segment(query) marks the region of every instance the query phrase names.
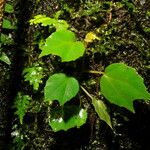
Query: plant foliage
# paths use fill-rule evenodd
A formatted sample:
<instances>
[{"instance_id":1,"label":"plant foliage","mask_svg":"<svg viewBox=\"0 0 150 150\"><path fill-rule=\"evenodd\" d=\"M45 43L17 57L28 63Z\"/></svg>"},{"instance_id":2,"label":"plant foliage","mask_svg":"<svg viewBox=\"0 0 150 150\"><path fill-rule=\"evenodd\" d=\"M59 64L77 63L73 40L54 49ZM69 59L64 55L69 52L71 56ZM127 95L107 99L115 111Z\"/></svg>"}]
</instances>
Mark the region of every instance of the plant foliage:
<instances>
[{"instance_id":1,"label":"plant foliage","mask_svg":"<svg viewBox=\"0 0 150 150\"><path fill-rule=\"evenodd\" d=\"M86 6L89 6L83 10L79 10L79 12L77 12L66 5L64 9L71 14L73 18L77 18L79 16L87 16L102 11L98 8L102 8L105 12L109 14L108 23L104 23L97 28L96 32L88 32L85 36L84 43L76 39L74 32L70 31L68 23L64 20L58 19L62 11L58 11L54 18L51 18L44 15L38 15L30 20L30 24L41 24L41 26L49 26L50 29L54 27L56 30L55 32L51 33L49 37L43 41L43 40L39 43L39 47L42 51L39 57L46 56L52 54L60 57L62 62L74 61L84 55L86 46L96 40L100 43L97 46L98 51L108 52L108 50L116 50L116 47L120 46L127 42L122 37L118 36L121 30L120 25L116 24L115 20L112 19L112 11L113 7L118 9L126 7L133 13L137 12L133 4L127 0L123 0L125 1L115 3L111 2L95 2L91 3L86 2ZM68 101L75 97L79 90L79 83L75 78L66 76L64 73L57 73L50 76L45 85L44 90L44 97L45 101L51 102L57 100L61 106L59 106L55 109L51 109L49 123L54 131L67 130L73 127L78 127L85 123L87 117L86 110L81 109L76 106L69 105L65 106ZM108 66L100 79L100 91L104 96L107 99L111 102L119 106L124 107L133 112L134 112L133 101L142 99L149 100L150 98L150 94L148 93L143 81L142 77L137 73L135 69L126 65L122 63L115 63ZM92 103L99 117L104 121L112 128L111 120L108 112L107 108L103 102L97 98L93 97L81 86L84 92L92 99ZM84 112L83 118L80 116L81 110ZM103 12L103 17L107 16ZM93 70L88 72L90 73L94 72ZM96 73L101 74L97 70ZM117 33L114 37L114 32Z\"/></svg>"},{"instance_id":2,"label":"plant foliage","mask_svg":"<svg viewBox=\"0 0 150 150\"><path fill-rule=\"evenodd\" d=\"M4 51L3 45L8 45L13 44L13 40L11 36L11 34L7 35L2 33L0 33L0 61L1 61L9 65L11 64L10 60ZM2 18L2 28L7 29L14 29L16 28L11 22L9 19L4 19ZM5 6L4 12L9 13L13 13L14 11L14 9L12 5L8 3L6 3ZM2 16L3 16L2 14L1 18ZM3 3L2 4L3 6Z\"/></svg>"},{"instance_id":3,"label":"plant foliage","mask_svg":"<svg viewBox=\"0 0 150 150\"><path fill-rule=\"evenodd\" d=\"M46 83L46 85L44 89L45 99L45 101L49 101L58 100L61 106L62 105L64 104L71 99L78 93L79 89L79 85L78 81L74 78L73 77L69 77L62 73L57 73L59 74L55 74L51 76L50 76Z\"/></svg>"},{"instance_id":4,"label":"plant foliage","mask_svg":"<svg viewBox=\"0 0 150 150\"><path fill-rule=\"evenodd\" d=\"M13 13L14 11L14 9L12 5L8 3L6 3L5 6L5 12L9 13Z\"/></svg>"},{"instance_id":5,"label":"plant foliage","mask_svg":"<svg viewBox=\"0 0 150 150\"><path fill-rule=\"evenodd\" d=\"M0 54L0 60L4 62L9 65L11 64L10 60L7 55L3 52L1 53Z\"/></svg>"},{"instance_id":6,"label":"plant foliage","mask_svg":"<svg viewBox=\"0 0 150 150\"><path fill-rule=\"evenodd\" d=\"M29 107L31 98L29 95L23 95L19 92L15 99L14 108L16 108L15 114L18 116L21 124L23 123L23 119Z\"/></svg>"},{"instance_id":7,"label":"plant foliage","mask_svg":"<svg viewBox=\"0 0 150 150\"><path fill-rule=\"evenodd\" d=\"M3 19L3 22L2 27L5 29L15 29L16 27L11 23L12 22L7 19Z\"/></svg>"},{"instance_id":8,"label":"plant foliage","mask_svg":"<svg viewBox=\"0 0 150 150\"><path fill-rule=\"evenodd\" d=\"M83 56L85 49L84 44L82 42L78 41L76 41L75 35L72 31L66 30L60 30L53 33L47 38L45 43L43 47L41 47L42 51L40 55L40 57L51 54L56 55L61 57L63 63L64 62L73 61L77 59L82 56Z\"/></svg>"},{"instance_id":9,"label":"plant foliage","mask_svg":"<svg viewBox=\"0 0 150 150\"><path fill-rule=\"evenodd\" d=\"M48 17L45 15L38 15L34 17L35 18L30 20L30 25L37 24L41 24L41 26L54 26L56 29L57 30L67 29L69 27L68 23L64 20L61 20L53 18Z\"/></svg>"},{"instance_id":10,"label":"plant foliage","mask_svg":"<svg viewBox=\"0 0 150 150\"><path fill-rule=\"evenodd\" d=\"M62 110L62 108L54 109L50 117L49 123L53 130L54 131L56 132L62 130L66 131L71 128L76 127L78 128L85 123L87 118L87 114L86 110L82 109L77 106L70 105L68 106L64 106Z\"/></svg>"},{"instance_id":11,"label":"plant foliage","mask_svg":"<svg viewBox=\"0 0 150 150\"><path fill-rule=\"evenodd\" d=\"M27 81L31 84L29 85L32 85L34 90L38 90L40 83L42 83L42 78L44 77L43 72L43 68L39 66L32 66L34 67L25 68L23 71L23 73L25 81Z\"/></svg>"},{"instance_id":12,"label":"plant foliage","mask_svg":"<svg viewBox=\"0 0 150 150\"><path fill-rule=\"evenodd\" d=\"M106 105L103 103L103 101L95 99L94 97L92 100L93 107L94 105L95 110L97 113L100 119L104 121L112 128L112 126L110 116L108 113Z\"/></svg>"},{"instance_id":13,"label":"plant foliage","mask_svg":"<svg viewBox=\"0 0 150 150\"><path fill-rule=\"evenodd\" d=\"M7 35L2 33L1 32L0 39L1 44L6 45L10 45L14 43L13 39L12 39L11 35Z\"/></svg>"},{"instance_id":14,"label":"plant foliage","mask_svg":"<svg viewBox=\"0 0 150 150\"><path fill-rule=\"evenodd\" d=\"M116 104L116 105L124 107L133 112L134 112L133 103L134 100L138 100L143 99L150 100L150 94L148 93L146 88L143 82L143 78L139 75L138 74L135 69L126 65L122 63L116 63L109 65L105 70L104 75L102 76L100 80L101 92L110 102Z\"/></svg>"}]
</instances>

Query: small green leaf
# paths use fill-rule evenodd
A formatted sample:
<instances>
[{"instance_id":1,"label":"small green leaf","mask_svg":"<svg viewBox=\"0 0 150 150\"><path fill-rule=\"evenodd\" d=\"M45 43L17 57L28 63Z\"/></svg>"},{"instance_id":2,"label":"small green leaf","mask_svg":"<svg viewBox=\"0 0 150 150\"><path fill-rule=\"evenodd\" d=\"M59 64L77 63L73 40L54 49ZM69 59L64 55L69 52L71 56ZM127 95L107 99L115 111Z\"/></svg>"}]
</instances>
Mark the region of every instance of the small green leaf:
<instances>
[{"instance_id":1,"label":"small green leaf","mask_svg":"<svg viewBox=\"0 0 150 150\"><path fill-rule=\"evenodd\" d=\"M145 27L143 30L146 32L150 33L150 27Z\"/></svg>"},{"instance_id":2,"label":"small green leaf","mask_svg":"<svg viewBox=\"0 0 150 150\"><path fill-rule=\"evenodd\" d=\"M75 60L82 56L83 56L85 49L84 44L81 42L76 40L74 33L68 30L62 30L55 32L49 36L46 40L45 44L42 48L41 46L42 51L40 55L40 57L51 54L55 55L60 56L63 62L66 62Z\"/></svg>"},{"instance_id":3,"label":"small green leaf","mask_svg":"<svg viewBox=\"0 0 150 150\"><path fill-rule=\"evenodd\" d=\"M9 65L11 64L10 60L6 54L5 53L1 53L0 56L0 60L4 62Z\"/></svg>"},{"instance_id":4,"label":"small green leaf","mask_svg":"<svg viewBox=\"0 0 150 150\"><path fill-rule=\"evenodd\" d=\"M5 12L9 13L13 13L14 11L14 9L12 5L7 3L5 5Z\"/></svg>"},{"instance_id":5,"label":"small green leaf","mask_svg":"<svg viewBox=\"0 0 150 150\"><path fill-rule=\"evenodd\" d=\"M11 22L7 19L3 19L3 21L2 28L9 29L15 29L15 25L14 27Z\"/></svg>"},{"instance_id":6,"label":"small green leaf","mask_svg":"<svg viewBox=\"0 0 150 150\"><path fill-rule=\"evenodd\" d=\"M134 100L139 100L141 99L150 100L150 95L147 91L147 89L144 84L143 82L143 78L139 75L138 74L135 69L126 65L122 63L116 63L109 65L105 70L105 72L103 76L101 77L100 82L101 92L105 97L107 99L112 103L116 104L116 105L124 107L133 112L134 112L133 103Z\"/></svg>"},{"instance_id":7,"label":"small green leaf","mask_svg":"<svg viewBox=\"0 0 150 150\"><path fill-rule=\"evenodd\" d=\"M49 77L49 79L47 80L45 88L44 87L45 101L47 101L58 100L61 105L65 104L65 103L71 99L77 94L79 90L79 86L78 82L75 78L71 77L67 77L66 75L62 73L57 73L59 74L55 74Z\"/></svg>"},{"instance_id":8,"label":"small green leaf","mask_svg":"<svg viewBox=\"0 0 150 150\"><path fill-rule=\"evenodd\" d=\"M79 128L81 126L85 123L87 118L87 114L86 110L80 108L76 106L71 106L67 105L69 106L64 106L64 107L62 110L61 108L53 110L53 111L50 118L49 123L49 124L52 128L54 132L56 132L62 130L66 131L71 128L75 127Z\"/></svg>"},{"instance_id":9,"label":"small green leaf","mask_svg":"<svg viewBox=\"0 0 150 150\"><path fill-rule=\"evenodd\" d=\"M93 107L94 105L95 110L100 118L100 119L104 121L112 128L110 116L107 111L107 107L105 105L101 100L98 100L94 98L92 100Z\"/></svg>"},{"instance_id":10,"label":"small green leaf","mask_svg":"<svg viewBox=\"0 0 150 150\"><path fill-rule=\"evenodd\" d=\"M11 34L8 35L4 34L1 33L0 38L0 43L4 45L10 45L14 43L13 39Z\"/></svg>"}]
</instances>

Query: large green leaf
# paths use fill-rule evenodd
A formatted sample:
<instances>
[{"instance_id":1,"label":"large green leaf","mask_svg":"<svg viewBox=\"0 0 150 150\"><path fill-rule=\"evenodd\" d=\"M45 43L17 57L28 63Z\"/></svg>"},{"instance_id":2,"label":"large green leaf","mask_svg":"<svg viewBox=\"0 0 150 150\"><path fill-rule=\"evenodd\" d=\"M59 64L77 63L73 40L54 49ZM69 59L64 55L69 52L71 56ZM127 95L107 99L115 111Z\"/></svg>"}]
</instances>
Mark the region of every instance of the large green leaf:
<instances>
[{"instance_id":1,"label":"large green leaf","mask_svg":"<svg viewBox=\"0 0 150 150\"><path fill-rule=\"evenodd\" d=\"M135 69L126 65L122 63L116 63L109 65L105 70L105 72L103 76L101 77L100 82L101 92L105 97L107 99L112 103L116 104L117 105L122 106L128 109L133 112L134 112L133 103L134 100L139 100L141 99L150 100L150 94L148 93L146 88L143 82L143 78L139 75L138 74Z\"/></svg>"},{"instance_id":2,"label":"large green leaf","mask_svg":"<svg viewBox=\"0 0 150 150\"><path fill-rule=\"evenodd\" d=\"M75 78L71 77L67 77L66 75L62 73L57 73L59 74L55 74L49 77L49 79L47 80L45 88L44 87L45 101L47 101L58 100L61 105L62 105L71 99L77 94L79 90L79 86L78 82Z\"/></svg>"},{"instance_id":3,"label":"large green leaf","mask_svg":"<svg viewBox=\"0 0 150 150\"><path fill-rule=\"evenodd\" d=\"M85 123L87 118L87 114L86 110L80 108L76 106L71 106L67 105L69 106L64 106L64 108L63 109L59 108L60 109L54 109L51 115L49 122L49 124L55 132L62 130L66 130L65 131L71 128L76 127L78 128Z\"/></svg>"},{"instance_id":4,"label":"large green leaf","mask_svg":"<svg viewBox=\"0 0 150 150\"><path fill-rule=\"evenodd\" d=\"M84 44L82 42L78 41L76 41L75 34L72 32L68 30L60 30L51 34L46 40L45 45L41 47L42 51L40 55L40 57L51 54L55 55L60 56L63 62L73 61L77 59L82 56L83 56L85 49Z\"/></svg>"},{"instance_id":5,"label":"large green leaf","mask_svg":"<svg viewBox=\"0 0 150 150\"><path fill-rule=\"evenodd\" d=\"M111 121L110 117L107 111L107 107L105 105L101 100L98 100L94 98L92 100L93 107L94 105L95 110L100 118L100 119L104 121L112 128Z\"/></svg>"}]
</instances>

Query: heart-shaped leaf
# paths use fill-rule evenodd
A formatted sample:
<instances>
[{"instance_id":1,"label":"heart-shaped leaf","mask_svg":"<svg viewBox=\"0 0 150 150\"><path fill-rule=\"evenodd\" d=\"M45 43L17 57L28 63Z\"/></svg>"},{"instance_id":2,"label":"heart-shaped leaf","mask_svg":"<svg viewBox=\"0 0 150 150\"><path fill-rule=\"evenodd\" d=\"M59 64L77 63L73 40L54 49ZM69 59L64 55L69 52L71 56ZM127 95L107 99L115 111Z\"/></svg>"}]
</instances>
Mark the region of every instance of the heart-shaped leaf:
<instances>
[{"instance_id":1,"label":"heart-shaped leaf","mask_svg":"<svg viewBox=\"0 0 150 150\"><path fill-rule=\"evenodd\" d=\"M59 74L55 74L49 77L49 79L47 80L45 88L44 87L45 101L47 101L58 100L61 105L62 105L71 99L77 94L79 90L79 86L78 82L75 78L71 77L67 77L66 75L62 73L57 73Z\"/></svg>"},{"instance_id":2,"label":"heart-shaped leaf","mask_svg":"<svg viewBox=\"0 0 150 150\"><path fill-rule=\"evenodd\" d=\"M139 100L141 99L150 100L150 94L148 93L146 88L143 82L143 78L139 75L138 74L135 69L126 65L122 63L116 63L109 65L105 70L105 72L103 76L101 77L100 82L101 92L105 97L107 99L112 103L116 104L117 105L122 106L128 109L133 112L134 112L133 103L134 100Z\"/></svg>"},{"instance_id":3,"label":"heart-shaped leaf","mask_svg":"<svg viewBox=\"0 0 150 150\"><path fill-rule=\"evenodd\" d=\"M83 56L85 49L84 44L82 42L78 41L76 41L75 34L72 32L68 30L60 30L53 33L47 38L45 43L44 46L41 47L42 53L41 51L40 57L51 54L56 55L61 57L63 63L64 62L73 61L77 59L82 56Z\"/></svg>"},{"instance_id":4,"label":"heart-shaped leaf","mask_svg":"<svg viewBox=\"0 0 150 150\"><path fill-rule=\"evenodd\" d=\"M56 132L62 130L66 131L67 130L71 128L76 127L78 128L85 123L87 118L87 114L86 110L80 108L76 106L71 106L67 105L69 106L64 106L62 110L62 108L57 109L53 109L49 122L49 124L52 128L54 132Z\"/></svg>"},{"instance_id":5,"label":"heart-shaped leaf","mask_svg":"<svg viewBox=\"0 0 150 150\"><path fill-rule=\"evenodd\" d=\"M111 121L110 117L107 111L107 107L105 105L101 100L98 100L94 98L92 100L93 107L94 105L95 110L100 118L100 119L104 121L112 128Z\"/></svg>"}]
</instances>

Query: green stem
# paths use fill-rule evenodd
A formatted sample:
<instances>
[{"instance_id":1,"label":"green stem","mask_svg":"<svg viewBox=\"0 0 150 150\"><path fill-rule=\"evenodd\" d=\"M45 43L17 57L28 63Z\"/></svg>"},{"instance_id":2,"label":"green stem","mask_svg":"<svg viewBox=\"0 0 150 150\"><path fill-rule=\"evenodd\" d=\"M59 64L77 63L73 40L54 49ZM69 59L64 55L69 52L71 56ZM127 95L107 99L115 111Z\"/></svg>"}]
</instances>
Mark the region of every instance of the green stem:
<instances>
[{"instance_id":1,"label":"green stem","mask_svg":"<svg viewBox=\"0 0 150 150\"><path fill-rule=\"evenodd\" d=\"M80 86L81 88L90 99L92 100L93 98L89 92L82 86Z\"/></svg>"},{"instance_id":2,"label":"green stem","mask_svg":"<svg viewBox=\"0 0 150 150\"><path fill-rule=\"evenodd\" d=\"M92 70L88 71L87 72L87 73L96 74L103 75L104 73L104 72Z\"/></svg>"}]
</instances>

